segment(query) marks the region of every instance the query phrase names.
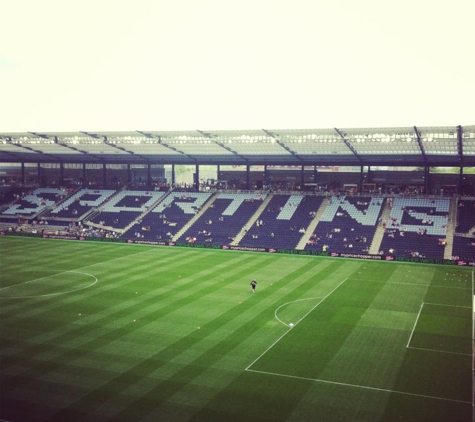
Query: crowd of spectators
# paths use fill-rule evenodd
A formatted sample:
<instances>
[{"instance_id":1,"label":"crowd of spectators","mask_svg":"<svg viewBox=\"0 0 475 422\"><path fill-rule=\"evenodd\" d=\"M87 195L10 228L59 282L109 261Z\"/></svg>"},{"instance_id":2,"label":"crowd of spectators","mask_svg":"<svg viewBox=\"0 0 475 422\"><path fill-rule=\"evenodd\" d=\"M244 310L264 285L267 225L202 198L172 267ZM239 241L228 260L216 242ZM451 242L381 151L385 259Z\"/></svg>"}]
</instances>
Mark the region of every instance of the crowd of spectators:
<instances>
[{"instance_id":1,"label":"crowd of spectators","mask_svg":"<svg viewBox=\"0 0 475 422\"><path fill-rule=\"evenodd\" d=\"M382 226L384 234L382 243L378 253L414 257L440 257L448 243L446 234L447 224L440 226L438 217L447 218L449 213L436 207L437 198L427 206L402 206L399 213L383 218L380 214L375 225L361 224L355 220L354 212L365 218L372 207L388 207L392 212L395 204L394 197L385 198L384 206L380 199L358 196L351 198L337 191L334 195L327 195L328 203L338 207L332 219L318 222L316 230L309 234L305 249L343 252L353 250L359 253L369 253L375 229ZM93 225L82 219L74 205L80 202L79 198L61 209L69 212L67 219L57 215L53 218L44 217L47 213L36 215L24 215L20 212L12 216L3 215L0 221L6 223L1 228L6 231L17 232L64 234L71 236L116 239L127 236L142 240L152 233L152 239L170 241L193 216L201 212L207 199L197 200L199 194L190 186L180 186L174 192L174 200L164 207L163 211L155 215L157 221L144 218L137 213L119 224L120 215L114 216L117 222L116 230L109 230L110 226L103 216L96 219ZM286 225L276 225L278 215L286 208L297 215L297 210L302 211L305 201L296 200L288 194L283 203L269 206L263 209L257 219L246 229L246 223L240 222L245 238L243 245L259 245L264 242L266 247L291 234L298 240L306 235L310 222L316 218L319 205L304 211L305 217L301 222L283 218ZM219 212L213 212L215 205L210 205L209 217L202 220L197 230L189 230L180 240L189 243L213 243L228 244L235 241L239 230L229 228L234 219L234 215L225 215L224 211L229 203L227 199L220 207ZM455 238L453 259L467 259L474 255L475 245L470 231L475 228L475 200L467 199L458 201L458 213L457 227L464 230L463 235L469 236L464 245L468 253L460 252L462 242ZM78 191L73 188L63 187L52 193L45 192L36 194L38 205L44 205L54 201L53 210ZM18 188L0 191L0 204L3 208L20 203L35 194L33 189ZM246 198L243 203L255 204L246 218L256 212L266 195L256 195ZM147 198L148 190L142 196L136 196L132 204L123 202L124 211L131 207L140 206ZM133 222L133 229L124 236L124 230L117 230L117 226L123 227ZM441 229L444 234L434 234L429 231L434 228ZM194 215L189 215L185 210L192 207ZM155 233L157 223L164 228ZM169 189L164 185L156 189ZM182 203L190 203L182 209ZM222 192L214 193L219 198ZM419 239L414 242L414 234ZM307 196L299 191L298 195Z\"/></svg>"}]
</instances>

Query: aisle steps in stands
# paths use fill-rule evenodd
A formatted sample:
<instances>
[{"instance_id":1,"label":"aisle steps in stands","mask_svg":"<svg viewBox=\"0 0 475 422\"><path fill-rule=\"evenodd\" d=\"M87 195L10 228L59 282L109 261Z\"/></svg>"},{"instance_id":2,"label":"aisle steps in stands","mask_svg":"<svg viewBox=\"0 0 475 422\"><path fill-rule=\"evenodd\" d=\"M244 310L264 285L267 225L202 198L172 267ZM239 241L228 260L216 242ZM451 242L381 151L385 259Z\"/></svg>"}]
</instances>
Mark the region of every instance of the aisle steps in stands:
<instances>
[{"instance_id":1,"label":"aisle steps in stands","mask_svg":"<svg viewBox=\"0 0 475 422\"><path fill-rule=\"evenodd\" d=\"M216 192L193 217L189 220L187 224L186 224L173 236L172 241L175 242L192 226L213 203L218 197L220 195Z\"/></svg>"},{"instance_id":2,"label":"aisle steps in stands","mask_svg":"<svg viewBox=\"0 0 475 422\"><path fill-rule=\"evenodd\" d=\"M257 210L248 221L246 224L236 236L234 240L230 243L230 245L235 246L239 244L239 243L246 233L245 227L249 228L253 226L253 225L261 214L267 207L267 206L273 197L275 195L271 194L268 194L262 202L258 209Z\"/></svg>"},{"instance_id":3,"label":"aisle steps in stands","mask_svg":"<svg viewBox=\"0 0 475 422\"><path fill-rule=\"evenodd\" d=\"M329 204L329 200L325 199L322 203L317 212L314 218L311 222L307 228L305 233L302 237L295 249L298 250L304 250L305 247L311 236L314 232L319 222L321 217L325 211Z\"/></svg>"},{"instance_id":4,"label":"aisle steps in stands","mask_svg":"<svg viewBox=\"0 0 475 422\"><path fill-rule=\"evenodd\" d=\"M446 243L444 251L444 259L452 259L453 253L453 241L455 229L455 221L457 214L457 201L455 197L450 200L450 205L449 216L447 224L446 237Z\"/></svg>"},{"instance_id":5,"label":"aisle steps in stands","mask_svg":"<svg viewBox=\"0 0 475 422\"><path fill-rule=\"evenodd\" d=\"M379 253L380 249L381 243L383 239L385 231L385 227L382 224L378 224L369 250L369 254L375 255ZM390 218L391 209L387 200L386 201L383 211L381 215L381 220L387 222Z\"/></svg>"}]
</instances>

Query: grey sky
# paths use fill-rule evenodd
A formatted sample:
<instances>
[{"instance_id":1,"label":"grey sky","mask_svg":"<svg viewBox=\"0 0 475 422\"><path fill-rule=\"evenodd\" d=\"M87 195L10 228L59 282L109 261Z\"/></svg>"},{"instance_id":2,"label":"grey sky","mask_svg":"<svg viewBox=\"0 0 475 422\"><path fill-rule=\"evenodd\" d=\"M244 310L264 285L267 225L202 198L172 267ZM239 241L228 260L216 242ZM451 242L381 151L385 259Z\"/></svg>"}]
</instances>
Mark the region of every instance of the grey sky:
<instances>
[{"instance_id":1,"label":"grey sky","mask_svg":"<svg viewBox=\"0 0 475 422\"><path fill-rule=\"evenodd\" d=\"M393 2L378 0L291 0L133 0L83 0L76 2L61 0L0 0L2 23L0 29L0 131L157 130L362 127L395 126L443 126L475 124L475 39L474 28L475 2L471 0L400 0Z\"/></svg>"}]
</instances>

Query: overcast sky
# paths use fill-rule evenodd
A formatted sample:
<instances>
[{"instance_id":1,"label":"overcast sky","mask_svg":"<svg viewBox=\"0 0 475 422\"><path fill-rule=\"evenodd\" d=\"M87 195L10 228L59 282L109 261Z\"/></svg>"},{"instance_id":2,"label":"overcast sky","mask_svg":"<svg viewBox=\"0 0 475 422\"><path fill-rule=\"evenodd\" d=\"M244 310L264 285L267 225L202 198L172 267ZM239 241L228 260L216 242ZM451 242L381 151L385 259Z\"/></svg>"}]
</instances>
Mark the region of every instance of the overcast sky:
<instances>
[{"instance_id":1,"label":"overcast sky","mask_svg":"<svg viewBox=\"0 0 475 422\"><path fill-rule=\"evenodd\" d=\"M450 126L475 124L475 1L471 0L290 0L80 0L0 0L0 132L19 131L169 130L349 128L353 127Z\"/></svg>"}]
</instances>

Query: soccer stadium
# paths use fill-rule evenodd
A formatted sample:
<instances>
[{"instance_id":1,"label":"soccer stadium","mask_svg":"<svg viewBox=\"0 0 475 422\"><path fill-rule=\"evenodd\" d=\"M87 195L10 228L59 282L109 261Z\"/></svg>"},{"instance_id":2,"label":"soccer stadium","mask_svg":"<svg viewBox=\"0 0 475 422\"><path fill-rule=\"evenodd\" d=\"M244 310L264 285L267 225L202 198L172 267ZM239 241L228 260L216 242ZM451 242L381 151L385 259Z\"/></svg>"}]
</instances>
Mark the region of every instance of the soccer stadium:
<instances>
[{"instance_id":1,"label":"soccer stadium","mask_svg":"<svg viewBox=\"0 0 475 422\"><path fill-rule=\"evenodd\" d=\"M11 422L70 421L418 421L471 421L473 417L473 316L475 247L475 126L366 128L97 132L0 132L0 242L2 253L0 279L0 420ZM254 293L250 281L258 281Z\"/></svg>"},{"instance_id":2,"label":"soccer stadium","mask_svg":"<svg viewBox=\"0 0 475 422\"><path fill-rule=\"evenodd\" d=\"M475 422L475 112L474 1L291 0L82 0L2 1L0 74L0 422Z\"/></svg>"}]
</instances>

